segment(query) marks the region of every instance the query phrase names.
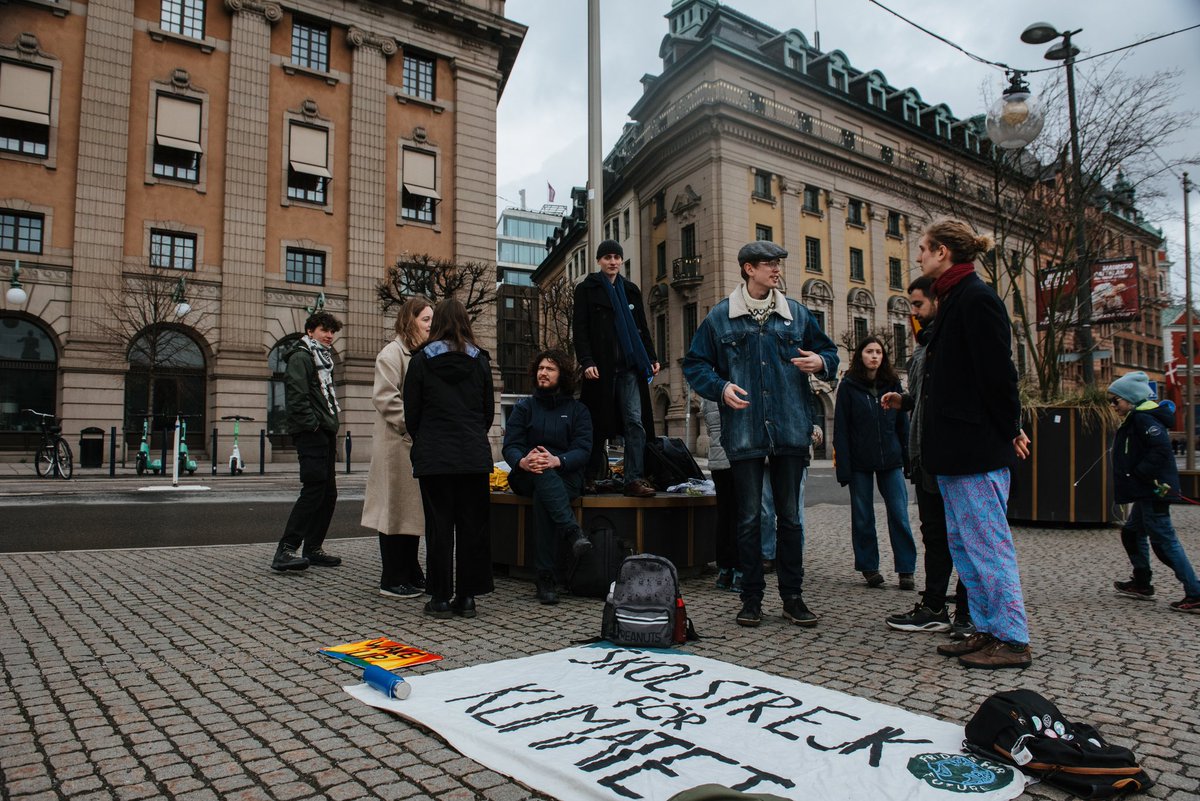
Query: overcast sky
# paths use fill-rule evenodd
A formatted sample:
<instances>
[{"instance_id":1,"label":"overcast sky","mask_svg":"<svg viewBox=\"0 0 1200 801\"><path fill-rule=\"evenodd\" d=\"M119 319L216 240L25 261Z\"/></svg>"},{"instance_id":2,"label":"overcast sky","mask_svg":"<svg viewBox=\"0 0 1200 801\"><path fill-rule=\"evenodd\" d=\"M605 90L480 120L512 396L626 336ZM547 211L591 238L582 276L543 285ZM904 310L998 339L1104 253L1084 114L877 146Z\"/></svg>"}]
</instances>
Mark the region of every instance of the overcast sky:
<instances>
[{"instance_id":1,"label":"overcast sky","mask_svg":"<svg viewBox=\"0 0 1200 801\"><path fill-rule=\"evenodd\" d=\"M587 176L586 0L506 0L506 16L530 27L498 109L497 210L519 203L518 190L527 189L527 205L538 209L547 199L547 182L555 187L558 203L568 202L570 187L585 185ZM994 97L1004 86L1003 72L973 60L912 27L867 0L740 0L724 3L779 30L799 29L812 44L818 24L822 51L841 50L858 70L880 69L894 87L914 87L928 104L946 103L959 119L984 112L984 90ZM1025 45L1018 37L1028 24L1044 20L1060 30L1083 28L1074 40L1083 57L1200 23L1200 1L1196 0L1001 0L985 3L956 0L882 0L890 8L985 58L1032 70L1052 64L1042 57L1048 46ZM640 77L663 71L658 48L667 31L666 15L671 0L601 0L603 147L607 155L641 92ZM1178 109L1200 111L1200 28L1126 51L1121 70L1136 75L1168 68L1182 69ZM1182 192L1177 176L1162 179L1170 200L1144 211L1152 223L1164 227L1178 280L1182 280L1183 247ZM1200 152L1200 126L1162 155ZM1200 250L1200 193L1191 195L1193 250ZM1079 89L1101 76L1092 67L1107 60L1099 59L1076 66ZM1046 74L1029 77L1035 92ZM1192 181L1200 184L1200 168L1189 170Z\"/></svg>"}]
</instances>

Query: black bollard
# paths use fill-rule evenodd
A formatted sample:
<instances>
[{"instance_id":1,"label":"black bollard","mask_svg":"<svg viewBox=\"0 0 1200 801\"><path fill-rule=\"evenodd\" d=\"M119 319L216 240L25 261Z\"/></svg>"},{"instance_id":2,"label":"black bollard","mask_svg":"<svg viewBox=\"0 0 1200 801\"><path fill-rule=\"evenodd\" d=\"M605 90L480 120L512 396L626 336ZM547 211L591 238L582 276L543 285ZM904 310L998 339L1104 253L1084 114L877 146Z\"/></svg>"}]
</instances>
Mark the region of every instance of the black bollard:
<instances>
[{"instance_id":1,"label":"black bollard","mask_svg":"<svg viewBox=\"0 0 1200 801\"><path fill-rule=\"evenodd\" d=\"M116 427L112 426L110 430L109 467L109 477L115 477L116 473Z\"/></svg>"},{"instance_id":2,"label":"black bollard","mask_svg":"<svg viewBox=\"0 0 1200 801\"><path fill-rule=\"evenodd\" d=\"M260 429L259 456L259 474L261 475L265 474L265 460L266 438L266 429Z\"/></svg>"},{"instance_id":3,"label":"black bollard","mask_svg":"<svg viewBox=\"0 0 1200 801\"><path fill-rule=\"evenodd\" d=\"M351 474L351 464L352 442L351 432L347 430L345 438L345 457L346 465L345 470L346 474Z\"/></svg>"},{"instance_id":4,"label":"black bollard","mask_svg":"<svg viewBox=\"0 0 1200 801\"><path fill-rule=\"evenodd\" d=\"M211 474L215 476L217 473L217 453L218 431L214 425L212 432L211 459L212 459Z\"/></svg>"}]
</instances>

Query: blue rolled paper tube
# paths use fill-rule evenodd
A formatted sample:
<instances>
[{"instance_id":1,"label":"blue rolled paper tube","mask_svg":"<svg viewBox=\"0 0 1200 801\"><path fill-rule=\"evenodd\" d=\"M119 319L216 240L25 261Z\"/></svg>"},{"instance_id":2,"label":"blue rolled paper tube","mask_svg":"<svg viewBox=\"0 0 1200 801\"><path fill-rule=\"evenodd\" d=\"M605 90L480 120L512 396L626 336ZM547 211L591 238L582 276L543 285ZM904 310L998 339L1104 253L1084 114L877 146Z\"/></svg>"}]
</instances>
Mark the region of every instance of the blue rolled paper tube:
<instances>
[{"instance_id":1,"label":"blue rolled paper tube","mask_svg":"<svg viewBox=\"0 0 1200 801\"><path fill-rule=\"evenodd\" d=\"M371 665L364 668L363 682L388 697L403 700L411 695L411 685L402 678L394 673L376 665Z\"/></svg>"}]
</instances>

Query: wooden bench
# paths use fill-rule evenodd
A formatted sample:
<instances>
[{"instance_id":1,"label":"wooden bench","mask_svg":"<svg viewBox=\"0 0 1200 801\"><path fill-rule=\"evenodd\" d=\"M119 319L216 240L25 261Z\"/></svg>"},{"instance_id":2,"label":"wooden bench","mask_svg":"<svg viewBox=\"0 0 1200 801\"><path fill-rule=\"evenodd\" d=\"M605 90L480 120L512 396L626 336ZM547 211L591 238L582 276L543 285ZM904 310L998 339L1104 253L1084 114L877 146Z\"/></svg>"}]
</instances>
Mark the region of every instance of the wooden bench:
<instances>
[{"instance_id":1,"label":"wooden bench","mask_svg":"<svg viewBox=\"0 0 1200 801\"><path fill-rule=\"evenodd\" d=\"M653 553L670 559L682 575L694 575L715 558L716 497L660 493L651 498L633 498L614 494L581 496L572 503L576 517L585 533L595 526L598 518L607 518L620 536L628 541L636 553ZM531 498L507 492L492 492L490 513L492 561L499 571L520 578L531 578L535 572L534 525Z\"/></svg>"}]
</instances>

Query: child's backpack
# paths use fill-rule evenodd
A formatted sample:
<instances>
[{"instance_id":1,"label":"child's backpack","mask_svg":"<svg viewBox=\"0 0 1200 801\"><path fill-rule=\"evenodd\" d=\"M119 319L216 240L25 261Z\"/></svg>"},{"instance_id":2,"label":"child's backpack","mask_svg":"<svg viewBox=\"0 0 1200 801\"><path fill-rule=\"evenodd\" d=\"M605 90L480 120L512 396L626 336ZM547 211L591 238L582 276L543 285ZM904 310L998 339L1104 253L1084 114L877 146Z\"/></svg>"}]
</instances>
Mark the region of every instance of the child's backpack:
<instances>
[{"instance_id":1,"label":"child's backpack","mask_svg":"<svg viewBox=\"0 0 1200 801\"><path fill-rule=\"evenodd\" d=\"M603 613L601 638L616 645L661 648L684 643L690 639L699 639L687 618L685 606L680 592L676 568L668 559L650 554L627 556L621 563L610 589Z\"/></svg>"},{"instance_id":2,"label":"child's backpack","mask_svg":"<svg viewBox=\"0 0 1200 801\"><path fill-rule=\"evenodd\" d=\"M1107 798L1147 789L1155 783L1138 764L1136 756L1130 749L1110 744L1090 724L1068 721L1053 703L1033 691L1021 689L996 693L986 699L965 728L966 738L964 745L969 751L1015 765L1024 772L1083 798Z\"/></svg>"}]
</instances>

